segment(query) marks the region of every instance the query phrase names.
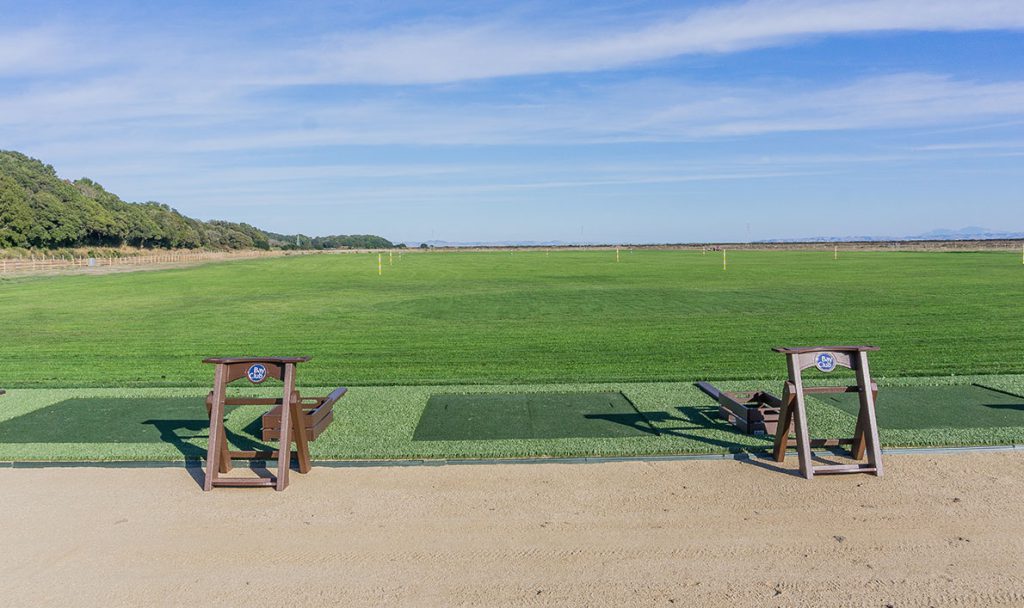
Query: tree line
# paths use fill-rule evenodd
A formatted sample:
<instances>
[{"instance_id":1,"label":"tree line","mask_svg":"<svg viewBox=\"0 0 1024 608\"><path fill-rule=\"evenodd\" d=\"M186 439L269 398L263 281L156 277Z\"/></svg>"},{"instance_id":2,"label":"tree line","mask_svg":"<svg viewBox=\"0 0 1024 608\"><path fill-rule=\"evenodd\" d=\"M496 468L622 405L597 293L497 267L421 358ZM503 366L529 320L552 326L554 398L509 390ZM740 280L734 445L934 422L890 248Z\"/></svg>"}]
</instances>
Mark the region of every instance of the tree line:
<instances>
[{"instance_id":1,"label":"tree line","mask_svg":"<svg viewBox=\"0 0 1024 608\"><path fill-rule=\"evenodd\" d=\"M52 166L17 152L0 150L0 248L13 247L48 249L83 246L194 249L269 249L273 247L300 249L361 248L388 248L394 246L390 241L373 235L342 235L323 237L310 237L269 233L248 224L223 221L200 221L181 214L166 204L155 202L127 203L89 178L68 181L60 178Z\"/></svg>"}]
</instances>

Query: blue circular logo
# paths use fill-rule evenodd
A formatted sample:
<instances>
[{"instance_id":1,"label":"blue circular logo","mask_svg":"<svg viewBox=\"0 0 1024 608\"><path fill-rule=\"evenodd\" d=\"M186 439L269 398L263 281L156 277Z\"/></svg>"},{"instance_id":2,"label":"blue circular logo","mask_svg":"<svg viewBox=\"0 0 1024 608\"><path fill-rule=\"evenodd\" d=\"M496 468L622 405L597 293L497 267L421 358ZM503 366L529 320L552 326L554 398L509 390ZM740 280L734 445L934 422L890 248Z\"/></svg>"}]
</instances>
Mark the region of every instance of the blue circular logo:
<instances>
[{"instance_id":1,"label":"blue circular logo","mask_svg":"<svg viewBox=\"0 0 1024 608\"><path fill-rule=\"evenodd\" d=\"M267 377L267 370L265 366L257 363L250 366L246 373L248 379L254 384L258 384L264 381Z\"/></svg>"},{"instance_id":2,"label":"blue circular logo","mask_svg":"<svg viewBox=\"0 0 1024 608\"><path fill-rule=\"evenodd\" d=\"M835 356L831 353L819 353L815 359L815 365L818 370L826 373L831 372L836 368L837 362Z\"/></svg>"}]
</instances>

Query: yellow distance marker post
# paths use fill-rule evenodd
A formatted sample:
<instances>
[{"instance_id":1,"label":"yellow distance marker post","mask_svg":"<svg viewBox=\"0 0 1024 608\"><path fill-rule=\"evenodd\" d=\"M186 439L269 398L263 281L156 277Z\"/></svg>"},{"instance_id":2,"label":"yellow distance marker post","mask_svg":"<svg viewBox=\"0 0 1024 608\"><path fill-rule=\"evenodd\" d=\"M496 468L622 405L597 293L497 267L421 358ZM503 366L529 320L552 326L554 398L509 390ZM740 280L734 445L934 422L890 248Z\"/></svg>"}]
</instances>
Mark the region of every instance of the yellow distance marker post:
<instances>
[{"instance_id":1,"label":"yellow distance marker post","mask_svg":"<svg viewBox=\"0 0 1024 608\"><path fill-rule=\"evenodd\" d=\"M723 271L727 271L727 257L726 250L723 249L722 254Z\"/></svg>"},{"instance_id":2,"label":"yellow distance marker post","mask_svg":"<svg viewBox=\"0 0 1024 608\"><path fill-rule=\"evenodd\" d=\"M381 276L382 274L382 254L378 253L378 275Z\"/></svg>"},{"instance_id":3,"label":"yellow distance marker post","mask_svg":"<svg viewBox=\"0 0 1024 608\"><path fill-rule=\"evenodd\" d=\"M391 251L389 251L389 266L393 266L393 252Z\"/></svg>"},{"instance_id":4,"label":"yellow distance marker post","mask_svg":"<svg viewBox=\"0 0 1024 608\"><path fill-rule=\"evenodd\" d=\"M620 260L620 250L617 246L616 251L616 262L619 262Z\"/></svg>"},{"instance_id":5,"label":"yellow distance marker post","mask_svg":"<svg viewBox=\"0 0 1024 608\"><path fill-rule=\"evenodd\" d=\"M836 244L834 247L834 260L838 260L838 247Z\"/></svg>"}]
</instances>

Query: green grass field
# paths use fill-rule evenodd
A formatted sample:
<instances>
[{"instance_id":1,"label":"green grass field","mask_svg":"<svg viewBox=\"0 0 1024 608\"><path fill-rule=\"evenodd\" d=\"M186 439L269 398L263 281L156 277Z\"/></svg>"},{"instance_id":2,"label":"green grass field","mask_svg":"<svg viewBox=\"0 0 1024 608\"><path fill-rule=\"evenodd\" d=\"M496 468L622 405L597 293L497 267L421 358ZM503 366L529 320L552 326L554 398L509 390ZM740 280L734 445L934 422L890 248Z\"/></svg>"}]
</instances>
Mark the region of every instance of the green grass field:
<instances>
[{"instance_id":1,"label":"green grass field","mask_svg":"<svg viewBox=\"0 0 1024 608\"><path fill-rule=\"evenodd\" d=\"M315 359L299 367L299 387L355 386L338 407L336 421L312 447L315 459L360 459L615 456L764 451L769 439L742 435L715 416L715 405L689 383L709 378L725 390L781 389L785 361L770 346L872 342L883 349L870 357L881 386L880 419L896 421L881 431L885 446L999 445L1024 442L1024 345L1024 266L1010 253L844 253L837 262L826 252L731 252L726 273L718 255L686 251L624 251L618 264L613 252L554 252L405 254L377 276L376 255L321 255L223 263L176 270L0 280L0 316L3 320L0 384L11 392L0 399L0 460L177 460L204 455L207 425L201 400L212 381L212 369L199 361L211 355L312 355ZM886 402L885 386L964 385L975 381L1013 394L964 404L920 391L903 402ZM853 420L850 404L813 399L808 406L816 435L849 435ZM227 419L233 443L249 450L259 445L258 408L238 408ZM968 396L977 392L962 387L941 394Z\"/></svg>"},{"instance_id":2,"label":"green grass field","mask_svg":"<svg viewBox=\"0 0 1024 608\"><path fill-rule=\"evenodd\" d=\"M525 252L405 254L377 277L375 255L322 255L224 263L177 270L0 281L0 318L4 319L0 387L112 387L199 386L209 384L213 371L199 362L204 356L246 354L309 354L315 359L300 370L300 381L314 385L347 385L685 381L706 378L779 378L785 370L781 356L769 352L771 346L828 343L874 343L883 349L872 358L876 376L903 376L1023 372L1024 267L1012 253L845 253L835 262L830 252L730 252L728 272L722 272L720 256L695 251L634 251L615 263L614 252Z\"/></svg>"}]
</instances>

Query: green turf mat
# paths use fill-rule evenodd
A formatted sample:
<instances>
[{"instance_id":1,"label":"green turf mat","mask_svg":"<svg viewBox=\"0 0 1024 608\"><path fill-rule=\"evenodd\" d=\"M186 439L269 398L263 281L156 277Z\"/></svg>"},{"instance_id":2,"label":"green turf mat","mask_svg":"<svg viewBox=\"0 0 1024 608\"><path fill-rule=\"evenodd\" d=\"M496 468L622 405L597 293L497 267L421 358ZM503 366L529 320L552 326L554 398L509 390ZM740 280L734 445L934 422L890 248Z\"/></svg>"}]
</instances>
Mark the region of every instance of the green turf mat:
<instances>
[{"instance_id":1,"label":"green turf mat","mask_svg":"<svg viewBox=\"0 0 1024 608\"><path fill-rule=\"evenodd\" d=\"M96 397L67 399L0 423L0 443L28 444L33 443L96 443L109 444L166 443L174 445L186 456L198 456L206 453L186 440L208 436L209 423L201 399L182 397L156 397L122 398ZM241 449L268 449L256 439L260 432L260 415L266 408L238 407L228 412L226 429L231 443Z\"/></svg>"},{"instance_id":2,"label":"green turf mat","mask_svg":"<svg viewBox=\"0 0 1024 608\"><path fill-rule=\"evenodd\" d=\"M1024 398L976 385L954 385L947 386L880 387L876 410L880 429L912 429L1024 427ZM815 395L815 398L830 404L854 416L859 412L859 400L855 393L831 395Z\"/></svg>"},{"instance_id":3,"label":"green turf mat","mask_svg":"<svg viewBox=\"0 0 1024 608\"><path fill-rule=\"evenodd\" d=\"M413 437L416 441L437 440L557 439L562 438L611 438L658 434L649 422L621 392L601 392L595 393L462 394L439 394L431 396L421 416Z\"/></svg>"}]
</instances>

